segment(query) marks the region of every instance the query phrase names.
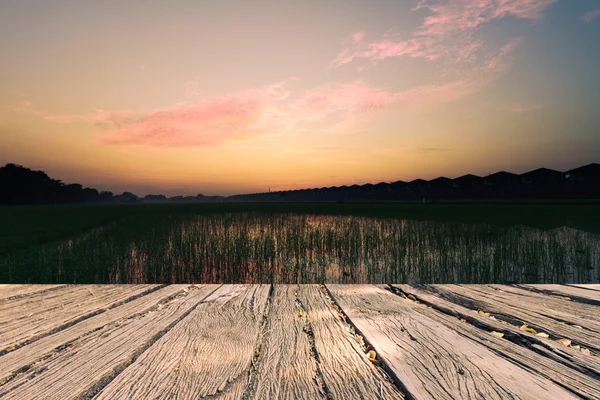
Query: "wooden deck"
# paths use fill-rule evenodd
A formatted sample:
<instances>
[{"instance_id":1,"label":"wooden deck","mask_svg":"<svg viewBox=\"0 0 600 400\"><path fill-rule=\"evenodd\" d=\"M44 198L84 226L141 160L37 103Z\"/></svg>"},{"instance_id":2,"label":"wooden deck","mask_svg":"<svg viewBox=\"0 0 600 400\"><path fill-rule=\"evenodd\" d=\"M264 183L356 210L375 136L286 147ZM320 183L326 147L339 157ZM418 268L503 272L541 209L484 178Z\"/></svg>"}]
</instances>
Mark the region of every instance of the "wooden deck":
<instances>
[{"instance_id":1,"label":"wooden deck","mask_svg":"<svg viewBox=\"0 0 600 400\"><path fill-rule=\"evenodd\" d=\"M417 285L384 285L0 285L0 399L372 399L600 399L600 285Z\"/></svg>"}]
</instances>

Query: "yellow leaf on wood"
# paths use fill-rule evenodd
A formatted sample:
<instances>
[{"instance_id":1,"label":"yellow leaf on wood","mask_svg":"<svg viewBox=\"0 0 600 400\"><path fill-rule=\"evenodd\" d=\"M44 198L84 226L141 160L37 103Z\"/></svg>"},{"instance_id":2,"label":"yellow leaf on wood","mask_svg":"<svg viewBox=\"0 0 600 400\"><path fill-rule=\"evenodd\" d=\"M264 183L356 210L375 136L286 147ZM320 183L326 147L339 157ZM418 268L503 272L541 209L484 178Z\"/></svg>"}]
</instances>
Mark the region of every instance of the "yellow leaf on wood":
<instances>
[{"instance_id":1,"label":"yellow leaf on wood","mask_svg":"<svg viewBox=\"0 0 600 400\"><path fill-rule=\"evenodd\" d=\"M537 333L534 329L529 327L525 324L521 326L520 329L526 331L531 332L529 333L537 334Z\"/></svg>"}]
</instances>

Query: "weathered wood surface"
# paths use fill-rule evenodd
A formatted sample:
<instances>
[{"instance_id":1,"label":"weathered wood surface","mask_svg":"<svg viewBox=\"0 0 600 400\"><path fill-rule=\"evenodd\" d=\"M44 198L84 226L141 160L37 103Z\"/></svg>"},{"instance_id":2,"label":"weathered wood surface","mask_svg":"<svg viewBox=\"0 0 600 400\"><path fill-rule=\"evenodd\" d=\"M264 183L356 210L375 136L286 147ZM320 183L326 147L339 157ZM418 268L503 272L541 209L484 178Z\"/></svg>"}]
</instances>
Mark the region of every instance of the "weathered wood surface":
<instances>
[{"instance_id":1,"label":"weathered wood surface","mask_svg":"<svg viewBox=\"0 0 600 400\"><path fill-rule=\"evenodd\" d=\"M152 285L20 286L0 285L0 359L0 399L118 399L167 398L282 399L305 398L363 399L576 398L600 399L600 308L592 298L599 292L595 286L451 285ZM378 359L369 361L365 344L373 344ZM558 339L571 339L571 347Z\"/></svg>"},{"instance_id":2,"label":"weathered wood surface","mask_svg":"<svg viewBox=\"0 0 600 400\"><path fill-rule=\"evenodd\" d=\"M157 285L74 285L53 291L39 292L28 296L2 303L0 310L0 353L7 352L39 338L120 304L128 299L139 295L158 286Z\"/></svg>"},{"instance_id":3,"label":"weathered wood surface","mask_svg":"<svg viewBox=\"0 0 600 400\"><path fill-rule=\"evenodd\" d=\"M305 310L297 302L296 292L298 288L292 285L277 285L274 289L273 303L269 316L260 356L260 362L257 374L259 378L253 393L256 399L269 399L273 398L292 399L304 396L308 398L325 398L326 391L321 372L315 360L312 356L312 345L308 334Z\"/></svg>"},{"instance_id":4,"label":"weathered wood surface","mask_svg":"<svg viewBox=\"0 0 600 400\"><path fill-rule=\"evenodd\" d=\"M578 287L581 288L589 290L600 291L600 284L569 284L568 286Z\"/></svg>"},{"instance_id":5,"label":"weathered wood surface","mask_svg":"<svg viewBox=\"0 0 600 400\"><path fill-rule=\"evenodd\" d=\"M2 304L1 302L25 296L33 293L46 291L53 290L67 286L65 285L49 285L27 284L0 284L0 305Z\"/></svg>"},{"instance_id":6,"label":"weathered wood surface","mask_svg":"<svg viewBox=\"0 0 600 400\"><path fill-rule=\"evenodd\" d=\"M469 285L476 289L483 289L487 292L486 286L490 288L495 289L496 293L501 294L513 304L533 307L541 313L552 318L559 320L570 325L579 326L596 332L600 332L600 315L598 312L599 307L588 303L583 303L575 301L567 297L557 296L549 296L540 292L536 292L525 289L520 286L494 285Z\"/></svg>"},{"instance_id":7,"label":"weathered wood surface","mask_svg":"<svg viewBox=\"0 0 600 400\"><path fill-rule=\"evenodd\" d=\"M600 290L594 289L593 285L587 285L587 287L580 286L562 285L552 284L536 285L530 284L532 285L519 285L525 288L529 288L543 293L571 298L571 299L582 302L589 302L596 305L600 305Z\"/></svg>"},{"instance_id":8,"label":"weathered wood surface","mask_svg":"<svg viewBox=\"0 0 600 400\"><path fill-rule=\"evenodd\" d=\"M574 324L587 324L583 319L544 305L544 300L532 300L515 303L517 297L514 294L485 285L430 285L439 296L456 303L466 305L471 308L490 313L500 319L516 325L526 325L536 330L547 333L558 339L566 339L572 341L574 345L580 345L595 352L600 352L600 331L585 329L580 325ZM550 296L546 297L548 302L553 300ZM568 302L563 300L565 308ZM588 326L594 322L587 321ZM512 291L511 287L505 288Z\"/></svg>"},{"instance_id":9,"label":"weathered wood surface","mask_svg":"<svg viewBox=\"0 0 600 400\"><path fill-rule=\"evenodd\" d=\"M368 338L383 360L396 375L412 396L417 399L504 399L508 398L529 399L551 398L572 399L578 398L549 380L533 374L502 357L487 347L460 334L456 330L417 311L413 303L375 286L369 285L326 285L355 326Z\"/></svg>"},{"instance_id":10,"label":"weathered wood surface","mask_svg":"<svg viewBox=\"0 0 600 400\"><path fill-rule=\"evenodd\" d=\"M583 354L578 350L567 347L548 338L539 337L532 333L499 321L493 317L445 300L435 295L426 285L412 286L394 283L391 287L400 289L402 294L412 296L413 301L423 302L423 306L415 307L417 311L443 323L467 337L477 341L491 350L539 375L565 387L568 387L578 395L585 398L600 398L600 358ZM504 336L498 337L498 332Z\"/></svg>"},{"instance_id":11,"label":"weathered wood surface","mask_svg":"<svg viewBox=\"0 0 600 400\"><path fill-rule=\"evenodd\" d=\"M65 329L44 337L28 345L6 354L0 358L0 383L5 381L19 370L23 369L53 352L58 348L66 345L85 335L105 326L146 311L158 306L161 301L162 303L191 285L170 285L150 293L100 314L84 320Z\"/></svg>"},{"instance_id":12,"label":"weathered wood surface","mask_svg":"<svg viewBox=\"0 0 600 400\"><path fill-rule=\"evenodd\" d=\"M370 363L358 342L350 335L324 291L318 285L275 285L272 309L270 313L261 352L257 374L259 378L252 398L263 399L333 398L338 399L401 399L402 395L377 367Z\"/></svg>"},{"instance_id":13,"label":"weathered wood surface","mask_svg":"<svg viewBox=\"0 0 600 400\"><path fill-rule=\"evenodd\" d=\"M314 334L316 350L324 380L330 394L336 399L398 399L403 397L402 395L380 368L376 366L369 360L362 347L349 330L350 326L343 322L335 308L325 289L315 285L299 285L298 296L306 310L306 319L310 324Z\"/></svg>"},{"instance_id":14,"label":"weathered wood surface","mask_svg":"<svg viewBox=\"0 0 600 400\"><path fill-rule=\"evenodd\" d=\"M241 399L247 384L251 363L261 327L269 292L269 285L226 285L213 293L187 317L153 345L128 368L98 394L97 399L113 399L117 398L136 399L162 399L166 398L193 399L217 396L224 399Z\"/></svg>"},{"instance_id":15,"label":"weathered wood surface","mask_svg":"<svg viewBox=\"0 0 600 400\"><path fill-rule=\"evenodd\" d=\"M188 314L219 286L217 285L208 285L193 289L186 293L141 315L121 320L105 326L101 329L72 342L65 348L58 349L55 353L32 366L26 371L13 377L7 382L0 386L0 398L5 399L54 399L59 400L91 397L123 369L127 367L157 339Z\"/></svg>"}]
</instances>

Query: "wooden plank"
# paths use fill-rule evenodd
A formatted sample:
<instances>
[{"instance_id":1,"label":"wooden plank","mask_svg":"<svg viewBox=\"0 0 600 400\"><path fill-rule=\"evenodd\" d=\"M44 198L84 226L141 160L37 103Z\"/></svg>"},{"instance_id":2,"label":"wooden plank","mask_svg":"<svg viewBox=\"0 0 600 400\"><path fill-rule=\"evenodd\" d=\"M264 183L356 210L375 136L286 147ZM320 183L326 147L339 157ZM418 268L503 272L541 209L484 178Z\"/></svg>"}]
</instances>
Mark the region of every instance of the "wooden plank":
<instances>
[{"instance_id":1,"label":"wooden plank","mask_svg":"<svg viewBox=\"0 0 600 400\"><path fill-rule=\"evenodd\" d=\"M362 347L349 332L347 324L343 323L338 313L333 307L330 299L326 291L320 289L319 285L300 285L297 296L301 301L306 311L304 321L309 323L312 330L319 364L329 394L336 399L402 399L403 395L384 374L381 369L370 362Z\"/></svg>"},{"instance_id":2,"label":"wooden plank","mask_svg":"<svg viewBox=\"0 0 600 400\"><path fill-rule=\"evenodd\" d=\"M599 306L600 304L600 291L577 287L568 285L548 284L540 285L528 284L526 285L517 285L520 287L533 289L544 293L552 295L568 297L571 299L581 302L587 302Z\"/></svg>"},{"instance_id":3,"label":"wooden plank","mask_svg":"<svg viewBox=\"0 0 600 400\"><path fill-rule=\"evenodd\" d=\"M402 395L376 366L371 364L357 342L351 337L323 291L316 285L276 285L271 309L262 346L257 374L259 378L248 398L269 399L325 398L346 399L377 398L402 399Z\"/></svg>"},{"instance_id":4,"label":"wooden plank","mask_svg":"<svg viewBox=\"0 0 600 400\"><path fill-rule=\"evenodd\" d=\"M79 338L105 326L130 317L137 314L146 312L151 309L157 307L159 303L164 302L176 294L180 293L191 285L170 285L155 291L78 323L56 333L44 337L30 344L8 353L0 358L0 384L9 379L19 371L25 370L33 363L40 360L49 355L57 349L65 346Z\"/></svg>"},{"instance_id":5,"label":"wooden plank","mask_svg":"<svg viewBox=\"0 0 600 400\"><path fill-rule=\"evenodd\" d=\"M476 341L465 337L446 325L416 311L413 303L372 285L326 285L336 300L353 323L372 344L381 358L402 382L408 392L416 399L503 399L508 398L529 399L552 398L571 399L578 398L550 381L533 374L507 360Z\"/></svg>"},{"instance_id":6,"label":"wooden plank","mask_svg":"<svg viewBox=\"0 0 600 400\"><path fill-rule=\"evenodd\" d=\"M495 317L515 325L526 325L534 329L538 332L545 332L557 338L571 340L574 345L579 345L595 352L600 351L600 332L565 323L567 321L586 324L583 320L572 315L547 306L542 303L532 301L526 302L515 294L485 285L431 285L432 289L441 297L455 303L465 305L470 308L493 314ZM586 326L591 326L589 321ZM565 307L568 302L564 301Z\"/></svg>"},{"instance_id":7,"label":"wooden plank","mask_svg":"<svg viewBox=\"0 0 600 400\"><path fill-rule=\"evenodd\" d=\"M490 316L482 315L470 309L443 299L432 293L426 285L412 286L394 283L393 287L401 290L402 294L413 296L414 300L431 307L419 306L414 307L417 311L443 323L459 332L465 336L478 341L495 352L517 363L526 367L531 371L560 385L568 388L576 394L585 398L600 398L600 358L592 356L587 356L578 351L552 341L503 323ZM503 334L502 339L496 336L491 332L497 332Z\"/></svg>"},{"instance_id":8,"label":"wooden plank","mask_svg":"<svg viewBox=\"0 0 600 400\"><path fill-rule=\"evenodd\" d=\"M600 291L600 284L569 284L568 286L578 287L584 289L598 291Z\"/></svg>"},{"instance_id":9,"label":"wooden plank","mask_svg":"<svg viewBox=\"0 0 600 400\"><path fill-rule=\"evenodd\" d=\"M270 285L226 285L213 293L187 317L159 340L98 394L97 399L108 399L123 398L132 399L163 398L194 399L215 396L226 399L240 399L248 382L249 370L261 328Z\"/></svg>"},{"instance_id":10,"label":"wooden plank","mask_svg":"<svg viewBox=\"0 0 600 400\"><path fill-rule=\"evenodd\" d=\"M558 296L551 296L519 287L510 285L495 285L470 285L468 286L487 293L488 287L496 290L496 294L501 296L520 305L526 305L545 315L559 320L568 324L580 326L593 331L600 332L600 307L590 304L573 301L566 297Z\"/></svg>"},{"instance_id":11,"label":"wooden plank","mask_svg":"<svg viewBox=\"0 0 600 400\"><path fill-rule=\"evenodd\" d=\"M59 288L65 287L67 285L52 285L30 284L0 284L0 302L22 297L33 294L37 292L42 292L51 290L55 290Z\"/></svg>"},{"instance_id":12,"label":"wooden plank","mask_svg":"<svg viewBox=\"0 0 600 400\"><path fill-rule=\"evenodd\" d=\"M211 293L218 288L218 285L206 285L191 290L143 314L107 325L91 334L81 337L33 366L24 373L18 375L0 386L0 396L4 399L33 399L41 397L48 400L90 398L121 371L135 361L139 355L186 316Z\"/></svg>"},{"instance_id":13,"label":"wooden plank","mask_svg":"<svg viewBox=\"0 0 600 400\"><path fill-rule=\"evenodd\" d=\"M324 398L326 393L322 377L315 361L312 357L310 340L308 334L304 331L305 325L300 307L296 305L296 294L297 286L287 285L276 285L274 291L273 302L266 329L268 333L265 337L260 356L259 377L253 398L264 399L276 398L291 399L303 397L308 398Z\"/></svg>"},{"instance_id":14,"label":"wooden plank","mask_svg":"<svg viewBox=\"0 0 600 400\"><path fill-rule=\"evenodd\" d=\"M73 285L64 289L36 294L8 302L0 308L0 354L11 351L28 343L102 312L140 294L158 287L158 285Z\"/></svg>"}]
</instances>

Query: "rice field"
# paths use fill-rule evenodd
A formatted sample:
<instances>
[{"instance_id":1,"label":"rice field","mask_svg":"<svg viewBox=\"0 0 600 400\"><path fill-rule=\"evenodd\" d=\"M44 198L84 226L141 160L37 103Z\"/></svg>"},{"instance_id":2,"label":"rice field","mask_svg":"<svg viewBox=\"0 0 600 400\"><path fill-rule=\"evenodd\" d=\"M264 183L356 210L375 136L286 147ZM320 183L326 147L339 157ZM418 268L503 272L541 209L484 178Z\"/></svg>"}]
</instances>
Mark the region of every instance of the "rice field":
<instances>
[{"instance_id":1,"label":"rice field","mask_svg":"<svg viewBox=\"0 0 600 400\"><path fill-rule=\"evenodd\" d=\"M76 213L70 230L62 226L53 240L35 240L21 227L21 239L13 236L13 248L0 247L0 283L338 283L596 283L600 281L600 233L576 228L566 213L562 225L555 213L548 217L557 226L539 227L514 222L502 223L480 216L480 222L459 218L440 218L433 211L431 219L397 207L386 210L363 209L371 212L315 212L311 210L258 206L198 208L171 205L162 207L132 206L125 212L117 206L118 216L102 211L107 218L103 224L97 215L85 224L85 212ZM10 236L6 229L0 239Z\"/></svg>"}]
</instances>

